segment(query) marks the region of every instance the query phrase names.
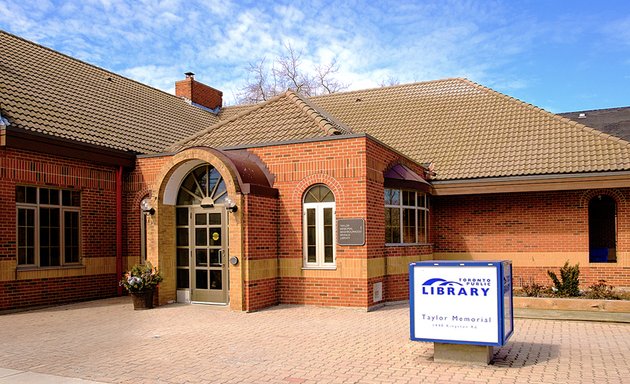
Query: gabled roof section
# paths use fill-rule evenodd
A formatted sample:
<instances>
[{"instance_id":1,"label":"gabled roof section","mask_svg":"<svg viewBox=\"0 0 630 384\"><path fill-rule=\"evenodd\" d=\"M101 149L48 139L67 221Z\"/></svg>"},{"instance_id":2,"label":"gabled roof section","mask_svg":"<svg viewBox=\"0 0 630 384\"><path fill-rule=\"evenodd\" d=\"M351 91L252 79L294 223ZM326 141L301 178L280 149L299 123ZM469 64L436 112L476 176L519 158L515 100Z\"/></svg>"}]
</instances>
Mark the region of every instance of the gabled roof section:
<instances>
[{"instance_id":1,"label":"gabled roof section","mask_svg":"<svg viewBox=\"0 0 630 384\"><path fill-rule=\"evenodd\" d=\"M7 117L12 127L114 149L139 153L149 153L158 152L175 142L218 122L219 118L210 112L194 107L177 97L107 71L7 33L0 30L0 106L3 116Z\"/></svg>"},{"instance_id":2,"label":"gabled roof section","mask_svg":"<svg viewBox=\"0 0 630 384\"><path fill-rule=\"evenodd\" d=\"M456 78L320 96L309 99L314 105L326 111L357 133L362 132L373 136L419 163L435 162L436 180L473 179L491 177L630 170L630 143L561 117L479 85L468 80Z\"/></svg>"},{"instance_id":3,"label":"gabled roof section","mask_svg":"<svg viewBox=\"0 0 630 384\"><path fill-rule=\"evenodd\" d=\"M275 143L352 133L350 129L313 105L306 99L291 90L262 103L247 108L243 108L237 113L219 123L173 145L168 150L175 151L191 147L202 146L222 148L255 144Z\"/></svg>"}]
</instances>

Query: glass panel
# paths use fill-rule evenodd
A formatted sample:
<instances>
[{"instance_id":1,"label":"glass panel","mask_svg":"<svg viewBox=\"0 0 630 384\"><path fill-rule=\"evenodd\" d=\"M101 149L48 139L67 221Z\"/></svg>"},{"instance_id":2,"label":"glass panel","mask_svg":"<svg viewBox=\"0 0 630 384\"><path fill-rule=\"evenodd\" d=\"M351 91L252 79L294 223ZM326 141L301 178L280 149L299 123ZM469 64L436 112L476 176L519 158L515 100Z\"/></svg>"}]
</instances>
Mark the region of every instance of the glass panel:
<instances>
[{"instance_id":1,"label":"glass panel","mask_svg":"<svg viewBox=\"0 0 630 384\"><path fill-rule=\"evenodd\" d=\"M222 265L221 257L221 253L219 249L210 249L209 252L210 260L210 264L213 265Z\"/></svg>"},{"instance_id":2,"label":"glass panel","mask_svg":"<svg viewBox=\"0 0 630 384\"><path fill-rule=\"evenodd\" d=\"M419 210L418 213L418 242L424 243L428 242L427 235L426 225L427 221L427 214L428 212L423 210Z\"/></svg>"},{"instance_id":3,"label":"glass panel","mask_svg":"<svg viewBox=\"0 0 630 384\"><path fill-rule=\"evenodd\" d=\"M321 185L315 185L308 190L306 194L304 199L304 203L325 202L334 202L334 196L328 187Z\"/></svg>"},{"instance_id":4,"label":"glass panel","mask_svg":"<svg viewBox=\"0 0 630 384\"><path fill-rule=\"evenodd\" d=\"M426 207L426 195L423 193L418 193L418 207Z\"/></svg>"},{"instance_id":5,"label":"glass panel","mask_svg":"<svg viewBox=\"0 0 630 384\"><path fill-rule=\"evenodd\" d=\"M215 289L219 290L222 289L222 271L220 270L211 270L210 273L210 289Z\"/></svg>"},{"instance_id":6,"label":"glass panel","mask_svg":"<svg viewBox=\"0 0 630 384\"><path fill-rule=\"evenodd\" d=\"M177 231L177 246L188 246L189 244L189 235L188 228L177 228L176 233Z\"/></svg>"},{"instance_id":7,"label":"glass panel","mask_svg":"<svg viewBox=\"0 0 630 384\"><path fill-rule=\"evenodd\" d=\"M178 248L177 251L177 266L188 266L189 264L189 252L188 248Z\"/></svg>"},{"instance_id":8,"label":"glass panel","mask_svg":"<svg viewBox=\"0 0 630 384\"><path fill-rule=\"evenodd\" d=\"M217 204L221 202L227 197L226 193L226 189L225 182L221 181L218 186L213 196L214 199ZM221 199L219 199L219 196L221 196Z\"/></svg>"},{"instance_id":9,"label":"glass panel","mask_svg":"<svg viewBox=\"0 0 630 384\"><path fill-rule=\"evenodd\" d=\"M213 193L211 197L214 197L220 195L221 184L223 184L221 179L221 175L218 173L220 172L215 169L213 167L211 172L210 170L210 185L209 183L210 188L209 193L215 192ZM217 187L217 181L218 183L220 179L221 181ZM225 188L225 185L223 185L223 188Z\"/></svg>"},{"instance_id":10,"label":"glass panel","mask_svg":"<svg viewBox=\"0 0 630 384\"><path fill-rule=\"evenodd\" d=\"M24 187L25 189L25 194L26 198L25 202L34 204L37 203L37 188L35 187Z\"/></svg>"},{"instance_id":11,"label":"glass panel","mask_svg":"<svg viewBox=\"0 0 630 384\"><path fill-rule=\"evenodd\" d=\"M40 266L55 266L60 265L60 251L59 247L60 243L60 208L40 208Z\"/></svg>"},{"instance_id":12,"label":"glass panel","mask_svg":"<svg viewBox=\"0 0 630 384\"><path fill-rule=\"evenodd\" d=\"M49 204L52 205L59 205L60 203L59 199L60 191L58 190L50 189L48 190L49 194Z\"/></svg>"},{"instance_id":13,"label":"glass panel","mask_svg":"<svg viewBox=\"0 0 630 384\"><path fill-rule=\"evenodd\" d=\"M214 201L216 205L223 204L225 204L226 201L228 196L226 191L223 192L223 193L214 197Z\"/></svg>"},{"instance_id":14,"label":"glass panel","mask_svg":"<svg viewBox=\"0 0 630 384\"><path fill-rule=\"evenodd\" d=\"M207 237L208 231L207 233L207 228L195 228L195 245L200 246L208 245L207 244Z\"/></svg>"},{"instance_id":15,"label":"glass panel","mask_svg":"<svg viewBox=\"0 0 630 384\"><path fill-rule=\"evenodd\" d=\"M402 191L403 197L403 205L408 206L416 206L415 196L415 192L411 191Z\"/></svg>"},{"instance_id":16,"label":"glass panel","mask_svg":"<svg viewBox=\"0 0 630 384\"><path fill-rule=\"evenodd\" d=\"M310 257L311 252L310 247L315 247L316 243L316 210L313 208L309 208L307 211L307 245L309 248L309 262L311 262Z\"/></svg>"},{"instance_id":17,"label":"glass panel","mask_svg":"<svg viewBox=\"0 0 630 384\"><path fill-rule=\"evenodd\" d=\"M388 205L400 205L400 190L389 189L385 189L385 204Z\"/></svg>"},{"instance_id":18,"label":"glass panel","mask_svg":"<svg viewBox=\"0 0 630 384\"><path fill-rule=\"evenodd\" d=\"M416 243L416 209L403 209L403 243Z\"/></svg>"},{"instance_id":19,"label":"glass panel","mask_svg":"<svg viewBox=\"0 0 630 384\"><path fill-rule=\"evenodd\" d=\"M39 203L42 204L49 204L50 198L49 190L47 189L41 188L39 191L39 195L40 195L39 199Z\"/></svg>"},{"instance_id":20,"label":"glass panel","mask_svg":"<svg viewBox=\"0 0 630 384\"><path fill-rule=\"evenodd\" d=\"M35 209L18 209L18 237L17 241L18 253L18 264L34 264L34 242L35 232L34 223Z\"/></svg>"},{"instance_id":21,"label":"glass panel","mask_svg":"<svg viewBox=\"0 0 630 384\"><path fill-rule=\"evenodd\" d=\"M221 225L221 214L219 213L210 213L209 216L209 224L212 225Z\"/></svg>"},{"instance_id":22,"label":"glass panel","mask_svg":"<svg viewBox=\"0 0 630 384\"><path fill-rule=\"evenodd\" d=\"M198 289L208 289L208 271L206 270L195 270L195 288Z\"/></svg>"},{"instance_id":23,"label":"glass panel","mask_svg":"<svg viewBox=\"0 0 630 384\"><path fill-rule=\"evenodd\" d=\"M66 190L63 190L62 193L62 205L66 206L70 206L71 204L71 195L70 191Z\"/></svg>"},{"instance_id":24,"label":"glass panel","mask_svg":"<svg viewBox=\"0 0 630 384\"><path fill-rule=\"evenodd\" d=\"M386 243L400 243L400 208L385 208L385 219L386 239Z\"/></svg>"},{"instance_id":25,"label":"glass panel","mask_svg":"<svg viewBox=\"0 0 630 384\"><path fill-rule=\"evenodd\" d=\"M19 203L25 203L26 201L26 193L25 188L27 187L17 186L16 187L16 202Z\"/></svg>"},{"instance_id":26,"label":"glass panel","mask_svg":"<svg viewBox=\"0 0 630 384\"><path fill-rule=\"evenodd\" d=\"M178 270L177 268L177 288L180 289L188 289L189 287L189 269L183 269L179 268Z\"/></svg>"},{"instance_id":27,"label":"glass panel","mask_svg":"<svg viewBox=\"0 0 630 384\"><path fill-rule=\"evenodd\" d=\"M324 251L324 262L327 263L332 263L334 262L333 255L333 247L331 246L325 246Z\"/></svg>"},{"instance_id":28,"label":"glass panel","mask_svg":"<svg viewBox=\"0 0 630 384\"><path fill-rule=\"evenodd\" d=\"M207 221L207 214L203 213L198 213L196 214L195 215L195 225L206 225Z\"/></svg>"},{"instance_id":29,"label":"glass panel","mask_svg":"<svg viewBox=\"0 0 630 384\"><path fill-rule=\"evenodd\" d=\"M189 224L188 221L188 216L189 218L188 212L188 208L177 208L176 211L176 225L179 226L186 226Z\"/></svg>"},{"instance_id":30,"label":"glass panel","mask_svg":"<svg viewBox=\"0 0 630 384\"><path fill-rule=\"evenodd\" d=\"M333 242L333 231L332 208L324 208L324 245L327 246L332 246Z\"/></svg>"},{"instance_id":31,"label":"glass panel","mask_svg":"<svg viewBox=\"0 0 630 384\"><path fill-rule=\"evenodd\" d=\"M200 267L204 267L208 266L208 257L207 250L205 249L196 249L195 252L195 256L196 266Z\"/></svg>"},{"instance_id":32,"label":"glass panel","mask_svg":"<svg viewBox=\"0 0 630 384\"><path fill-rule=\"evenodd\" d=\"M221 232L221 228L210 228L211 233L210 236L210 241L209 245L212 246L220 246L222 242Z\"/></svg>"},{"instance_id":33,"label":"glass panel","mask_svg":"<svg viewBox=\"0 0 630 384\"><path fill-rule=\"evenodd\" d=\"M67 211L64 214L64 263L75 263L79 262L79 213Z\"/></svg>"},{"instance_id":34,"label":"glass panel","mask_svg":"<svg viewBox=\"0 0 630 384\"><path fill-rule=\"evenodd\" d=\"M312 263L316 262L316 247L314 246L308 246L307 249L307 261L310 263Z\"/></svg>"}]
</instances>

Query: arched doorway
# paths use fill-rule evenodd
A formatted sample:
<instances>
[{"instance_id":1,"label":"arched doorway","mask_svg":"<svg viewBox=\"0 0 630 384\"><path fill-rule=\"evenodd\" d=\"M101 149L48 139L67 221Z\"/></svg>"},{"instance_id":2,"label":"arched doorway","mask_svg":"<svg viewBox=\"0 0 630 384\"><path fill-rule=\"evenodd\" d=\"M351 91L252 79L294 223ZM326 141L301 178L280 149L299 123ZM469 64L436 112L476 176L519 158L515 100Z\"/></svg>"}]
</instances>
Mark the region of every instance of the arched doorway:
<instances>
[{"instance_id":1,"label":"arched doorway","mask_svg":"<svg viewBox=\"0 0 630 384\"><path fill-rule=\"evenodd\" d=\"M227 255L227 223L226 206L229 202L226 184L223 177L216 168L209 164L205 163L194 168L185 176L179 188L176 204L176 258L178 299L181 291L188 292L188 297L191 302L199 302L221 304L227 304L229 300L229 285Z\"/></svg>"}]
</instances>

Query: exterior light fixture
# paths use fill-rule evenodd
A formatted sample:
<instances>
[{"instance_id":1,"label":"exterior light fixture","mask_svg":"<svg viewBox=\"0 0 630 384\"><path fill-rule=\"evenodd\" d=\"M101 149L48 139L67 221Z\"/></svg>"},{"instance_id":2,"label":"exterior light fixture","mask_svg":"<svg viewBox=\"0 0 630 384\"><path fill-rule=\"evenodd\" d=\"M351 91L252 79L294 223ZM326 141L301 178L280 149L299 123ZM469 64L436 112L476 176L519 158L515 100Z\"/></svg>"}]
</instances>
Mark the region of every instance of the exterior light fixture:
<instances>
[{"instance_id":1,"label":"exterior light fixture","mask_svg":"<svg viewBox=\"0 0 630 384\"><path fill-rule=\"evenodd\" d=\"M152 206L149 199L147 198L148 199L143 199L141 203L141 209L144 214L153 215L155 214L155 210Z\"/></svg>"},{"instance_id":2,"label":"exterior light fixture","mask_svg":"<svg viewBox=\"0 0 630 384\"><path fill-rule=\"evenodd\" d=\"M235 213L233 212L237 212L238 208L236 205L235 201L234 203L229 197L225 200L225 206L226 210Z\"/></svg>"}]
</instances>

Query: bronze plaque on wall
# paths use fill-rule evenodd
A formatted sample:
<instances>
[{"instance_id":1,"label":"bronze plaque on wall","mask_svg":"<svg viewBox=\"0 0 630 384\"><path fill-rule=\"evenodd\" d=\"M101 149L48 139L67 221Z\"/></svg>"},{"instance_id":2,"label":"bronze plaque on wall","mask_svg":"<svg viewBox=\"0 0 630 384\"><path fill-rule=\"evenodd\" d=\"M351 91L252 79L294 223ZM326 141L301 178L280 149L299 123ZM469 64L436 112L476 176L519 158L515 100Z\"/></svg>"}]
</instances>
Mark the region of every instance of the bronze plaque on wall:
<instances>
[{"instance_id":1,"label":"bronze plaque on wall","mask_svg":"<svg viewBox=\"0 0 630 384\"><path fill-rule=\"evenodd\" d=\"M357 245L361 246L365 244L365 224L364 219L359 218L355 219L337 219L338 245Z\"/></svg>"}]
</instances>

